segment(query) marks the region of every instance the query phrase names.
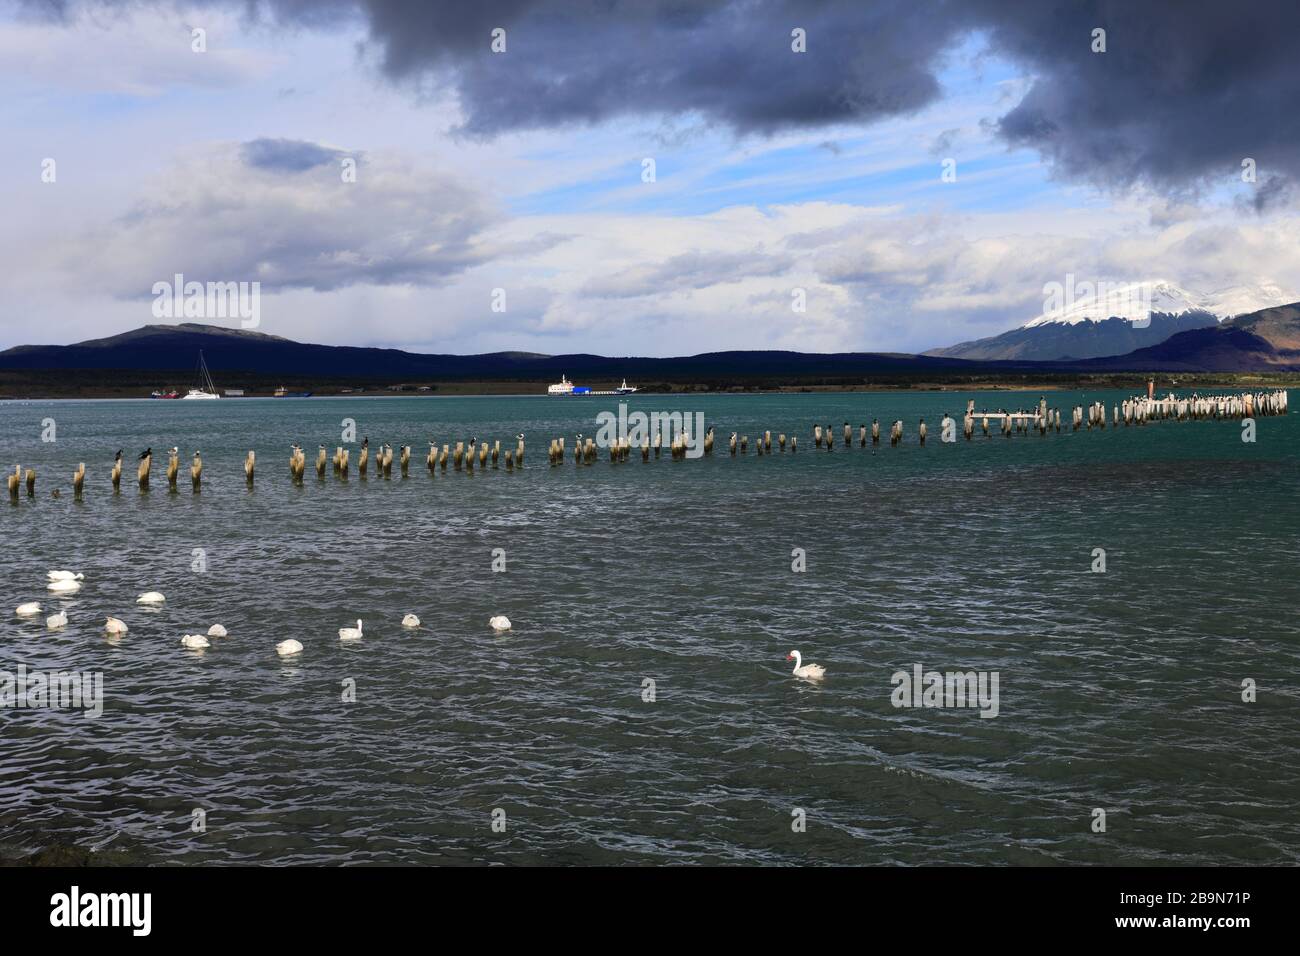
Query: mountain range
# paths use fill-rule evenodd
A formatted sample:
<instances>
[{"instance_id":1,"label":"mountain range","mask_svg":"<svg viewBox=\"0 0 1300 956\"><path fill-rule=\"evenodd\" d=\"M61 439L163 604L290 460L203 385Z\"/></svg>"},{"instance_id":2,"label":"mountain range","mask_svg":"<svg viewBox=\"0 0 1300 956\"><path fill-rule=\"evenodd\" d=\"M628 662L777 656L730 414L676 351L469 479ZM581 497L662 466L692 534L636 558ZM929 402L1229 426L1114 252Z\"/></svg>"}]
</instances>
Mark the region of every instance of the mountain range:
<instances>
[{"instance_id":1,"label":"mountain range","mask_svg":"<svg viewBox=\"0 0 1300 956\"><path fill-rule=\"evenodd\" d=\"M1162 280L1107 285L1099 289L1081 286L1077 297L1072 281L1062 298L1069 300L1005 333L930 351L926 355L982 361L1022 360L1056 362L1124 355L1158 345L1185 331L1214 327L1234 317L1285 304L1298 298L1273 285L1238 286L1201 294Z\"/></svg>"},{"instance_id":2,"label":"mountain range","mask_svg":"<svg viewBox=\"0 0 1300 956\"><path fill-rule=\"evenodd\" d=\"M670 358L612 357L588 354L547 355L527 352L502 352L471 355L413 353L400 350L301 343L255 331L186 323L175 325L150 325L114 336L63 346L19 346L0 352L0 371L79 371L103 373L109 370L164 371L192 383L200 349L217 383L227 385L233 372L298 380L389 381L558 381L562 374L585 382L618 380L707 383L723 380L775 381L788 379L849 378L870 375L912 375L948 370L963 374L971 363L960 360L895 353L805 353L790 351L729 351Z\"/></svg>"},{"instance_id":3,"label":"mountain range","mask_svg":"<svg viewBox=\"0 0 1300 956\"><path fill-rule=\"evenodd\" d=\"M730 351L669 358L613 357L586 354L550 355L527 352L501 352L473 355L429 354L387 349L301 343L260 332L195 324L151 325L114 336L67 345L22 345L0 352L0 374L33 382L40 376L65 388L80 381L146 380L152 375L159 384L196 383L195 370L200 349L217 382L226 388L245 377L278 378L299 382L555 382L564 374L582 383L615 382L625 377L634 383L771 384L860 381L874 377L951 379L969 376L1112 372L1300 372L1300 302L1186 327L1159 341L1116 355L1051 360L960 358L946 355L889 353L807 353L788 351ZM1034 328L1056 331L1062 323L1042 323ZM1069 328L1102 324L1075 322Z\"/></svg>"},{"instance_id":4,"label":"mountain range","mask_svg":"<svg viewBox=\"0 0 1300 956\"><path fill-rule=\"evenodd\" d=\"M1106 357L1075 363L1077 368L1100 370L1147 369L1155 371L1212 372L1259 372L1300 370L1300 302L1235 317L1213 326L1181 332L1160 343L1120 356Z\"/></svg>"}]
</instances>

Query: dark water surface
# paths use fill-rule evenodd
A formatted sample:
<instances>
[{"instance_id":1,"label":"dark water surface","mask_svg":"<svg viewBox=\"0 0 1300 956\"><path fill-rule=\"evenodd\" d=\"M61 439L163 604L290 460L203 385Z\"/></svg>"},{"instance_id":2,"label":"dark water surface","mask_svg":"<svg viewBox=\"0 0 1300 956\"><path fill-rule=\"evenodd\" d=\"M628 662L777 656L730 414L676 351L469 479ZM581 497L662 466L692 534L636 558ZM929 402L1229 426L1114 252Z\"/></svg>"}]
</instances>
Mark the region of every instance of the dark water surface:
<instances>
[{"instance_id":1,"label":"dark water surface","mask_svg":"<svg viewBox=\"0 0 1300 956\"><path fill-rule=\"evenodd\" d=\"M38 468L37 497L0 507L0 669L102 671L106 698L98 720L70 710L0 710L0 857L70 843L149 863L1295 863L1300 856L1300 635L1296 565L1300 552L1300 419L1260 418L1257 443L1243 444L1238 423L1192 422L941 444L938 417L963 410L967 395L896 394L634 397L631 409L702 412L719 433L715 455L697 461L547 466L549 437L596 432L594 416L613 399L440 398L0 403L0 465ZM892 707L892 673L925 669L997 671L1000 712ZM358 478L315 478L316 445L338 445L344 417L374 442L414 445L409 478ZM523 470L427 473L427 439L512 438L522 430L529 444ZM816 452L811 425L871 422L906 421L903 446ZM799 434L799 453L756 457L751 442L763 428ZM84 571L85 589L63 601L45 592L49 568ZM820 686L793 678L783 657L792 647L829 669ZM219 622L230 632L204 653L182 649L179 638ZM155 449L153 489L136 490L133 459L147 445ZM290 482L286 457L295 440L309 455L304 484ZM180 493L166 490L164 450L182 448ZM203 492L192 494L184 470L195 447L206 460ZM1118 393L1052 394L1066 417L1074 401L1118 400ZM730 430L751 435L749 455L732 459L725 450ZM89 471L83 500L72 499L69 476L82 459ZM117 448L129 459L119 495L107 478ZM107 613L126 619L130 634L112 641L101 630ZM258 450L258 478L250 491L240 467L249 447ZM1039 396L1000 393L977 404L1028 406ZM168 597L159 611L136 606L135 596L154 588ZM273 646L290 637L306 645L297 659L279 659ZM363 640L343 644L336 629L364 619ZM48 632L43 615L66 608L68 628ZM42 617L19 620L12 608L38 599ZM500 636L486 624L497 613L515 622ZM1094 548L1106 549L1107 572L1091 573ZM792 549L806 549L807 572L792 572ZM42 419L54 418L57 441L41 442ZM1244 679L1257 681L1258 701L1241 701ZM1092 833L1094 808L1106 810L1106 833ZM506 572L491 571L494 548L506 550ZM921 415L932 429L924 449L915 440ZM191 830L194 809L206 810L206 833ZM791 830L795 807L806 812L806 833ZM408 611L425 622L416 632L399 626ZM493 808L505 810L506 832L493 832ZM350 677L357 702L341 700Z\"/></svg>"}]
</instances>

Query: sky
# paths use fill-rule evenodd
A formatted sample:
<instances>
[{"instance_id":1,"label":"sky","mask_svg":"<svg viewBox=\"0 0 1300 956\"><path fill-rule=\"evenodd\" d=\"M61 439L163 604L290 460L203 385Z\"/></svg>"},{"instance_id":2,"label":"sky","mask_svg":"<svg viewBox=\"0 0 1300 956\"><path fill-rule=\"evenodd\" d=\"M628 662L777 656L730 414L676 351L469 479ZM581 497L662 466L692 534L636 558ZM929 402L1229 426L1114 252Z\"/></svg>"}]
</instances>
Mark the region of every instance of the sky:
<instances>
[{"instance_id":1,"label":"sky","mask_svg":"<svg viewBox=\"0 0 1300 956\"><path fill-rule=\"evenodd\" d=\"M209 0L199 3L0 0L0 257L0 346L70 343L179 319L156 318L154 285L181 273L187 281L259 283L257 330L302 341L461 353L516 351L664 356L730 349L917 352L1008 330L1040 315L1047 283L1165 280L1202 293L1240 285L1300 295L1300 123L1290 115L1300 95L1294 52L1300 5L1282 0L1113 2L890 0L844 2L545 0L457 3L438 0Z\"/></svg>"}]
</instances>

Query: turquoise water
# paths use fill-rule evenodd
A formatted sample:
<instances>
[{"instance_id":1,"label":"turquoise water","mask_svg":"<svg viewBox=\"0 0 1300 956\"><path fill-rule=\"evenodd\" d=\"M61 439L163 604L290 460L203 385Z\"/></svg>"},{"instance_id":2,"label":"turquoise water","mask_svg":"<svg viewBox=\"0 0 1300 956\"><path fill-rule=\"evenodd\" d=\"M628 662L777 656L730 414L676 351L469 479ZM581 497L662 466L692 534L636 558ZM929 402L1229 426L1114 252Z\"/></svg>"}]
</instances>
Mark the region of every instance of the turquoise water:
<instances>
[{"instance_id":1,"label":"turquoise water","mask_svg":"<svg viewBox=\"0 0 1300 956\"><path fill-rule=\"evenodd\" d=\"M633 397L630 410L702 412L719 436L714 455L699 460L547 465L548 439L596 432L595 413L618 408L614 399L440 398L0 403L0 465L37 468L37 497L2 506L0 669L102 672L105 712L95 720L70 710L0 710L0 856L75 843L144 863L1249 863L1294 863L1300 855L1297 561L1300 543L1300 423L1295 415L1259 419L1253 445L1233 422L1188 422L940 443L938 418L976 405L1030 407L1039 395L902 393ZM966 709L893 707L891 674L922 669L998 672L997 717ZM339 445L345 417L372 441L414 446L409 478L358 478L316 478L316 445ZM427 440L500 439L505 449L523 431L529 448L523 470L427 473ZM906 422L901 447L813 449L812 424L869 423ZM47 568L84 571L84 590L63 601L45 593ZM799 452L756 457L752 443L764 428L799 435ZM821 684L794 679L784 658L792 648L829 669ZM181 648L179 638L219 622L230 632L202 654ZM134 487L134 458L147 445L156 452L150 492ZM170 445L182 448L182 484L170 494L161 470ZM1065 418L1075 402L1118 401L1120 393L1048 394ZM307 478L295 486L286 467L292 441L308 452ZM194 495L184 473L195 447L204 452L204 487ZM752 437L747 456L729 457L725 439L733 429ZM88 467L85 496L74 500L69 479L78 460ZM128 461L118 495L107 478L117 448ZM130 633L112 640L101 629L107 613L125 619ZM245 484L241 462L251 447L259 454L255 485ZM305 644L301 656L280 659L273 646L290 637ZM365 620L363 640L343 644L336 629ZM168 595L158 611L133 603L150 588ZM43 615L65 607L70 625L48 632ZM20 620L11 609L36 599L43 617ZM500 635L486 625L498 613L515 625ZM1258 700L1242 702L1242 680L1256 681ZM1092 573L1094 548L1106 550L1106 572ZM930 424L928 445L917 445L916 420ZM56 441L41 441L43 419L54 419ZM493 549L505 549L506 571L493 572ZM1093 832L1094 809L1106 810L1106 832ZM423 619L419 631L399 626L408 611ZM806 572L791 571L795 548L805 551Z\"/></svg>"}]
</instances>

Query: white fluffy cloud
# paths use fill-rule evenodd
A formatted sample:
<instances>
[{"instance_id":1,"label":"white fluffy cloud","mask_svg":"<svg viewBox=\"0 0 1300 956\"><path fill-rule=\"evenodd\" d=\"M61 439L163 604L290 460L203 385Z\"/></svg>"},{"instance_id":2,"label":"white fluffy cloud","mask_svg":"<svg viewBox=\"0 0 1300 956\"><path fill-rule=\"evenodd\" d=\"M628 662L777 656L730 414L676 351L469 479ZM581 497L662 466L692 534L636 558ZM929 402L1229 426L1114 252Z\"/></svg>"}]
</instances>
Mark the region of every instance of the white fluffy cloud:
<instances>
[{"instance_id":1,"label":"white fluffy cloud","mask_svg":"<svg viewBox=\"0 0 1300 956\"><path fill-rule=\"evenodd\" d=\"M57 264L26 290L59 288L72 329L91 328L94 313L115 317L102 334L144 324L150 287L177 272L201 281L262 281L264 331L304 340L447 351L533 350L668 355L743 347L807 350L919 351L1003 330L1038 313L1045 283L1076 277L1128 281L1171 276L1189 287L1206 291L1233 285L1292 284L1300 269L1300 218L1235 219L1225 210L1151 221L1141 205L1048 217L1033 213L977 216L817 202L770 207L736 206L700 215L508 215L463 181L398 154L365 153L354 185L340 181L338 158L357 154L315 143L222 144L190 154L128 201L126 212L49 246L22 251L33 263ZM504 290L506 311L492 311L493 294ZM792 308L800 289L807 309Z\"/></svg>"},{"instance_id":2,"label":"white fluffy cloud","mask_svg":"<svg viewBox=\"0 0 1300 956\"><path fill-rule=\"evenodd\" d=\"M156 97L180 87L215 90L256 82L269 76L280 57L230 42L244 28L238 11L209 7L180 9L158 6L146 9L127 7L119 9L76 6L67 10L55 28L46 19L17 18L0 29L0 62L34 88L85 93ZM195 50L195 30L202 30L202 52Z\"/></svg>"},{"instance_id":3,"label":"white fluffy cloud","mask_svg":"<svg viewBox=\"0 0 1300 956\"><path fill-rule=\"evenodd\" d=\"M326 291L354 285L434 285L499 253L480 242L494 215L486 198L444 173L414 167L381 155L373 158L309 143L281 143L279 155L268 160L263 140L244 144L219 144L196 151L164 176L148 183L146 195L136 198L122 215L85 233L68 251L91 285L123 299L146 294L154 282L179 272L199 281L259 281L265 294L298 287ZM355 162L355 181L345 180L347 161Z\"/></svg>"}]
</instances>

